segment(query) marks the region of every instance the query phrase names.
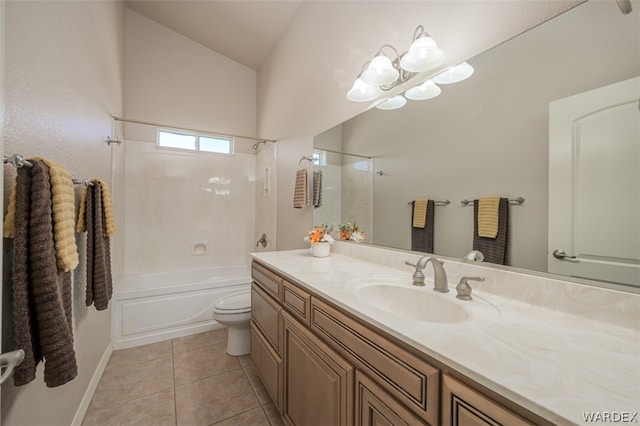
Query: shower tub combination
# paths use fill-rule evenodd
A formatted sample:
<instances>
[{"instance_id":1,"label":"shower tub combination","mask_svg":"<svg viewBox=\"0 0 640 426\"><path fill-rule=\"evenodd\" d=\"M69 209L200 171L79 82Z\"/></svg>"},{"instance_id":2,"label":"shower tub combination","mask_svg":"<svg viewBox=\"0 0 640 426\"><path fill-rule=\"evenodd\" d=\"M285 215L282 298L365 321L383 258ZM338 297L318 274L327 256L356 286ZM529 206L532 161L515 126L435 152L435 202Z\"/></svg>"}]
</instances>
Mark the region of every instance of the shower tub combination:
<instances>
[{"instance_id":1,"label":"shower tub combination","mask_svg":"<svg viewBox=\"0 0 640 426\"><path fill-rule=\"evenodd\" d=\"M249 265L241 265L193 270L170 272L126 275L115 282L112 302L112 335L114 349L123 349L161 341L216 329L223 327L213 319L213 306L217 300L234 293L249 290L251 281Z\"/></svg>"}]
</instances>

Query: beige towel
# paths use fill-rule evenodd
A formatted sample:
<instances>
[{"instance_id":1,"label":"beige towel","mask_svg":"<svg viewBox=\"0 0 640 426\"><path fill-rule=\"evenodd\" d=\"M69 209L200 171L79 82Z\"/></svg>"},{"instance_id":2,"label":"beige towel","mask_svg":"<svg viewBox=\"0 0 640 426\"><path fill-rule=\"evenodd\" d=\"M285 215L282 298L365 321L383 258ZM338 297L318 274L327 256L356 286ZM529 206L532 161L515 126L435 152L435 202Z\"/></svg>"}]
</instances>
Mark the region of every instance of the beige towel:
<instances>
[{"instance_id":1,"label":"beige towel","mask_svg":"<svg viewBox=\"0 0 640 426\"><path fill-rule=\"evenodd\" d=\"M301 169L297 171L296 176L294 192L293 208L302 208L307 205L309 205L309 191L307 169Z\"/></svg>"},{"instance_id":2,"label":"beige towel","mask_svg":"<svg viewBox=\"0 0 640 426\"><path fill-rule=\"evenodd\" d=\"M499 212L500 196L493 196L491 197L484 197L479 199L478 208L478 215L477 219L478 223L478 236L489 238L496 238L498 232Z\"/></svg>"},{"instance_id":3,"label":"beige towel","mask_svg":"<svg viewBox=\"0 0 640 426\"><path fill-rule=\"evenodd\" d=\"M426 224L427 211L428 199L426 198L415 199L414 205L413 216L413 228L424 228Z\"/></svg>"}]
</instances>

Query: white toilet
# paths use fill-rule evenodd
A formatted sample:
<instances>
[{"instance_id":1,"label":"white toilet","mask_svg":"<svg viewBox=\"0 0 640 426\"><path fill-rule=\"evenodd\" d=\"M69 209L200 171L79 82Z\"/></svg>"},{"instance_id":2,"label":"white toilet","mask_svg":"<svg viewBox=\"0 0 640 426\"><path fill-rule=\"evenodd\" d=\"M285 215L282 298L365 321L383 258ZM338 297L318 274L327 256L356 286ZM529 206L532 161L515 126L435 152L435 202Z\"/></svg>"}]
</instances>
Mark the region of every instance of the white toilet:
<instances>
[{"instance_id":1,"label":"white toilet","mask_svg":"<svg viewBox=\"0 0 640 426\"><path fill-rule=\"evenodd\" d=\"M250 351L250 329L251 307L251 294L249 290L243 292L230 295L222 298L214 303L213 314L213 318L219 323L228 327L228 338L226 351L229 355L236 356L247 355Z\"/></svg>"}]
</instances>

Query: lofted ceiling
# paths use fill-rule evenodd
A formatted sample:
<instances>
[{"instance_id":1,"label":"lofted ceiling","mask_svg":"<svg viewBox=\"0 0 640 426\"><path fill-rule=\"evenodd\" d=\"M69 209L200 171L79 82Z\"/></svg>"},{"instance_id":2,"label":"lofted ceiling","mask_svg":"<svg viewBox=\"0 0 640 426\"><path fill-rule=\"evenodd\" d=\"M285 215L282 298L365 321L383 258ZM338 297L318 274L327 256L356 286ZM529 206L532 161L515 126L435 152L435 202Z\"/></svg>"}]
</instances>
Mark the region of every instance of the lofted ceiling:
<instances>
[{"instance_id":1,"label":"lofted ceiling","mask_svg":"<svg viewBox=\"0 0 640 426\"><path fill-rule=\"evenodd\" d=\"M300 0L267 1L231 0L129 0L126 3L127 7L156 22L201 44L206 47L235 61L257 71L264 62L292 20L300 3Z\"/></svg>"}]
</instances>

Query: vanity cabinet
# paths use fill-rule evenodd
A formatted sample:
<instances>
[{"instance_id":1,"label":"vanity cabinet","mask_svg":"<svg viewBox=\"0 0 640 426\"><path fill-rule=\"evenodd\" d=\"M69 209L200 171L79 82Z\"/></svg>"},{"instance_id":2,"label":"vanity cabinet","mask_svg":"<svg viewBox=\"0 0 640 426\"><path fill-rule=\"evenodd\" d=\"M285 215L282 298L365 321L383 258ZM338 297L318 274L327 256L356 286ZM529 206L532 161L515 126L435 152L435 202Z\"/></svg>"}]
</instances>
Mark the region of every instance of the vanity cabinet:
<instances>
[{"instance_id":1,"label":"vanity cabinet","mask_svg":"<svg viewBox=\"0 0 640 426\"><path fill-rule=\"evenodd\" d=\"M293 425L346 425L445 425L449 426L526 425L547 423L532 415L532 422L519 415L527 412L514 404L504 406L449 374L451 368L438 362L429 363L425 355L398 342L379 330L254 261L252 268L251 356L268 392L286 423Z\"/></svg>"}]
</instances>

